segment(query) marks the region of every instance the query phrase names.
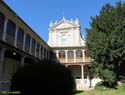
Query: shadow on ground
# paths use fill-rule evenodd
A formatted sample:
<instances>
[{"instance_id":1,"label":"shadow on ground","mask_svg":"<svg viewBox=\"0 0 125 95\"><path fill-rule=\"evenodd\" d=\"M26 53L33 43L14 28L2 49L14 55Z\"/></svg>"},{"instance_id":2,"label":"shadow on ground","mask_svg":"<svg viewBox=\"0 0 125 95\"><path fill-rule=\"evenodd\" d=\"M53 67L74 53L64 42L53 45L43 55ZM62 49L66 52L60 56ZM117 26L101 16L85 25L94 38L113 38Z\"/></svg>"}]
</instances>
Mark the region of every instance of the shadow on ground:
<instances>
[{"instance_id":1,"label":"shadow on ground","mask_svg":"<svg viewBox=\"0 0 125 95\"><path fill-rule=\"evenodd\" d=\"M79 90L74 93L77 94L83 92L82 90Z\"/></svg>"}]
</instances>

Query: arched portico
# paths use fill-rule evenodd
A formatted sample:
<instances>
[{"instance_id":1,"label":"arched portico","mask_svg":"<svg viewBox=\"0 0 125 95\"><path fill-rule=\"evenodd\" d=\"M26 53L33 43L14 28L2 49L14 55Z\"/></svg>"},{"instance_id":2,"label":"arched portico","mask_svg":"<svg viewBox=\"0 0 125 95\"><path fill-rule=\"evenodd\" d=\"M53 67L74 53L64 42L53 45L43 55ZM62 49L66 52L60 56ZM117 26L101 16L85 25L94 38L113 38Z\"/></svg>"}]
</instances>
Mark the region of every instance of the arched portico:
<instances>
[{"instance_id":1,"label":"arched portico","mask_svg":"<svg viewBox=\"0 0 125 95\"><path fill-rule=\"evenodd\" d=\"M75 79L87 79L89 72L88 74L89 70L88 69L89 65L84 65L86 64L82 65L84 64L72 65L74 64L70 65L66 64L66 67L70 69L72 72Z\"/></svg>"},{"instance_id":2,"label":"arched portico","mask_svg":"<svg viewBox=\"0 0 125 95\"><path fill-rule=\"evenodd\" d=\"M21 60L20 62L21 58L21 55L18 53L14 51L10 50L6 50L4 54L4 60L3 71L4 79L7 80L5 79L10 79L12 77L13 73L15 73L18 68L19 66L20 68L20 64Z\"/></svg>"},{"instance_id":3,"label":"arched portico","mask_svg":"<svg viewBox=\"0 0 125 95\"><path fill-rule=\"evenodd\" d=\"M69 65L68 67L72 72L73 75L75 79L81 79L81 66L79 65Z\"/></svg>"}]
</instances>

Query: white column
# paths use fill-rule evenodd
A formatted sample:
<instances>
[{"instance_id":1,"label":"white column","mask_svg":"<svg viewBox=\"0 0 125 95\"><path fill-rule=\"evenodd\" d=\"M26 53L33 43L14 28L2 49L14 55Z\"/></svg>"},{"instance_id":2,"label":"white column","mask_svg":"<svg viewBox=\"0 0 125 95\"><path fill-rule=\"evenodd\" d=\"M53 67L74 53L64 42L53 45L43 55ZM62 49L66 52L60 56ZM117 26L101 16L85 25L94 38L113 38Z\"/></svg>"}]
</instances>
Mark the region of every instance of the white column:
<instances>
[{"instance_id":1,"label":"white column","mask_svg":"<svg viewBox=\"0 0 125 95\"><path fill-rule=\"evenodd\" d=\"M81 76L83 80L84 78L84 67L85 66L81 65Z\"/></svg>"},{"instance_id":2,"label":"white column","mask_svg":"<svg viewBox=\"0 0 125 95\"><path fill-rule=\"evenodd\" d=\"M66 64L68 62L67 51L66 49L65 51L65 56L66 54L65 58Z\"/></svg>"},{"instance_id":3,"label":"white column","mask_svg":"<svg viewBox=\"0 0 125 95\"><path fill-rule=\"evenodd\" d=\"M21 67L22 67L26 64L24 62L25 56L22 56L21 59Z\"/></svg>"},{"instance_id":4,"label":"white column","mask_svg":"<svg viewBox=\"0 0 125 95\"><path fill-rule=\"evenodd\" d=\"M41 59L41 45L39 45L39 59Z\"/></svg>"},{"instance_id":5,"label":"white column","mask_svg":"<svg viewBox=\"0 0 125 95\"><path fill-rule=\"evenodd\" d=\"M0 48L0 79L1 79L3 75L3 71L4 67L3 69L4 63L4 56L5 50L6 49Z\"/></svg>"},{"instance_id":6,"label":"white column","mask_svg":"<svg viewBox=\"0 0 125 95\"><path fill-rule=\"evenodd\" d=\"M82 50L83 58L83 62L85 62L85 50Z\"/></svg>"},{"instance_id":7,"label":"white column","mask_svg":"<svg viewBox=\"0 0 125 95\"><path fill-rule=\"evenodd\" d=\"M26 33L24 33L23 44L23 49L25 52L25 48L26 40Z\"/></svg>"},{"instance_id":8,"label":"white column","mask_svg":"<svg viewBox=\"0 0 125 95\"><path fill-rule=\"evenodd\" d=\"M74 52L74 62L76 62L76 50L74 50L73 54Z\"/></svg>"},{"instance_id":9,"label":"white column","mask_svg":"<svg viewBox=\"0 0 125 95\"><path fill-rule=\"evenodd\" d=\"M56 50L56 54L57 60L59 57L59 52L60 51Z\"/></svg>"},{"instance_id":10,"label":"white column","mask_svg":"<svg viewBox=\"0 0 125 95\"><path fill-rule=\"evenodd\" d=\"M2 38L4 42L6 39L6 32L8 20L7 17L5 20L3 33L3 38Z\"/></svg>"},{"instance_id":11,"label":"white column","mask_svg":"<svg viewBox=\"0 0 125 95\"><path fill-rule=\"evenodd\" d=\"M32 38L30 38L30 48L29 53L32 54Z\"/></svg>"},{"instance_id":12,"label":"white column","mask_svg":"<svg viewBox=\"0 0 125 95\"><path fill-rule=\"evenodd\" d=\"M17 47L17 35L19 27L17 26L16 25L15 35L14 42L14 46Z\"/></svg>"}]
</instances>

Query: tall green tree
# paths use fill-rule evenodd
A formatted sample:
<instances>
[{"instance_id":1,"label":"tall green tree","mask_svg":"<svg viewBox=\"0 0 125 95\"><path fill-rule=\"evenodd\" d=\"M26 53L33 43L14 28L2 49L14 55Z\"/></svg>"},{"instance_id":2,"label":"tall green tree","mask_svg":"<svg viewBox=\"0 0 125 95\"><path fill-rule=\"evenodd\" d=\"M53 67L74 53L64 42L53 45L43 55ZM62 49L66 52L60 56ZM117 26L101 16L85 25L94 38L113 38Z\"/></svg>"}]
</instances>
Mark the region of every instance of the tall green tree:
<instances>
[{"instance_id":1,"label":"tall green tree","mask_svg":"<svg viewBox=\"0 0 125 95\"><path fill-rule=\"evenodd\" d=\"M109 4L109 3L103 6L101 10L99 15L94 17L91 17L91 21L90 25L91 25L90 29L86 29L87 33L86 43L89 56L93 59L92 64L92 71L95 72L95 75L98 76L104 80L105 83L106 81L109 85L110 86L119 79L121 78L119 77L124 75L123 69L125 68L125 3L118 2L115 6Z\"/></svg>"}]
</instances>

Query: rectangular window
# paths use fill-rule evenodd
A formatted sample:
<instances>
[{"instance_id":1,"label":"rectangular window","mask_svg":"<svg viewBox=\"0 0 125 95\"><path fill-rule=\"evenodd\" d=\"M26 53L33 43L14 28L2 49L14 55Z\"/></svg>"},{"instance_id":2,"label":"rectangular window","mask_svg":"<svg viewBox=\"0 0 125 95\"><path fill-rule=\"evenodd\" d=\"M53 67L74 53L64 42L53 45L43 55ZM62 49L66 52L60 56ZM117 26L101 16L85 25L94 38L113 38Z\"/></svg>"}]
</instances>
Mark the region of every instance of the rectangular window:
<instances>
[{"instance_id":1,"label":"rectangular window","mask_svg":"<svg viewBox=\"0 0 125 95\"><path fill-rule=\"evenodd\" d=\"M62 34L62 38L61 41L62 39L62 44L66 44L67 35L66 34Z\"/></svg>"},{"instance_id":2,"label":"rectangular window","mask_svg":"<svg viewBox=\"0 0 125 95\"><path fill-rule=\"evenodd\" d=\"M30 47L30 39L31 39L29 35L27 33L26 38L26 46Z\"/></svg>"},{"instance_id":3,"label":"rectangular window","mask_svg":"<svg viewBox=\"0 0 125 95\"><path fill-rule=\"evenodd\" d=\"M12 35L14 39L15 35L15 30L16 26L10 19L7 24L7 31L6 29L7 33L7 34Z\"/></svg>"},{"instance_id":4,"label":"rectangular window","mask_svg":"<svg viewBox=\"0 0 125 95\"><path fill-rule=\"evenodd\" d=\"M17 40L22 43L23 43L24 33L24 32L20 27L18 30Z\"/></svg>"},{"instance_id":5,"label":"rectangular window","mask_svg":"<svg viewBox=\"0 0 125 95\"><path fill-rule=\"evenodd\" d=\"M43 46L41 46L41 54L43 57Z\"/></svg>"},{"instance_id":6,"label":"rectangular window","mask_svg":"<svg viewBox=\"0 0 125 95\"><path fill-rule=\"evenodd\" d=\"M37 57L39 57L39 46L40 46L37 42L37 51L36 49L37 53Z\"/></svg>"},{"instance_id":7,"label":"rectangular window","mask_svg":"<svg viewBox=\"0 0 125 95\"><path fill-rule=\"evenodd\" d=\"M44 49L44 56L46 56L46 48L42 48Z\"/></svg>"},{"instance_id":8,"label":"rectangular window","mask_svg":"<svg viewBox=\"0 0 125 95\"><path fill-rule=\"evenodd\" d=\"M35 49L35 39L32 39L32 49Z\"/></svg>"}]
</instances>

